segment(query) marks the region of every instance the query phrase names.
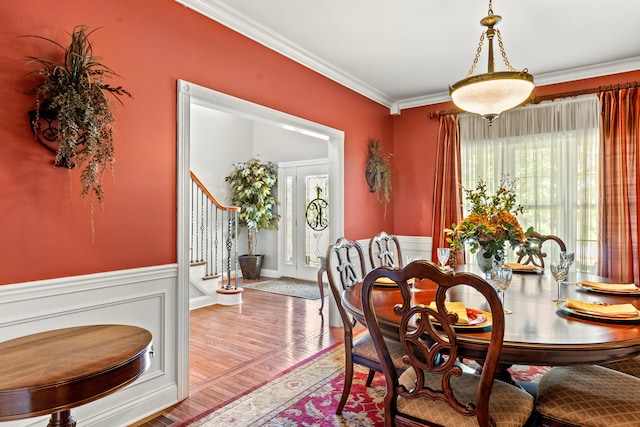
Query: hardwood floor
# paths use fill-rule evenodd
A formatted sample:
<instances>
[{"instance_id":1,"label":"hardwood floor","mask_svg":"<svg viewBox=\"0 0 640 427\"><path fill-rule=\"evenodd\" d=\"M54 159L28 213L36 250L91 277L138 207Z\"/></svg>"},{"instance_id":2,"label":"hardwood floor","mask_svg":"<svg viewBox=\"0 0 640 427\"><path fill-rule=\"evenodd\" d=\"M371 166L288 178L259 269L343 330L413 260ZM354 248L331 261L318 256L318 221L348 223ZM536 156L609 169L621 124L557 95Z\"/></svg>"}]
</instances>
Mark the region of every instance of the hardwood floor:
<instances>
[{"instance_id":1,"label":"hardwood floor","mask_svg":"<svg viewBox=\"0 0 640 427\"><path fill-rule=\"evenodd\" d=\"M248 289L244 289L242 304L235 306L214 306L193 310L190 314L190 394L187 399L132 426L139 427L172 426L189 419L212 407L219 405L269 380L282 371L338 341L343 339L343 328L329 328L328 323L328 305L325 299L324 315L319 314L320 300L309 300Z\"/></svg>"}]
</instances>

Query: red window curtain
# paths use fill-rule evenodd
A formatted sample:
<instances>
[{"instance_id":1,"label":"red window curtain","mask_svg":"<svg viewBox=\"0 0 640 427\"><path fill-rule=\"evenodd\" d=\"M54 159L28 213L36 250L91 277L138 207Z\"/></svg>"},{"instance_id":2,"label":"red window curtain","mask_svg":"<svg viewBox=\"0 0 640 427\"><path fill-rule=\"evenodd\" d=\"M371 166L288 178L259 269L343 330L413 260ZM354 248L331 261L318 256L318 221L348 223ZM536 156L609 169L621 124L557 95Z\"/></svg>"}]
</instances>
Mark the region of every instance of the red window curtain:
<instances>
[{"instance_id":1,"label":"red window curtain","mask_svg":"<svg viewBox=\"0 0 640 427\"><path fill-rule=\"evenodd\" d=\"M638 225L639 157L639 149L640 99L638 95L638 88L632 87L618 90L602 92L598 94L601 104L600 149L599 194L599 221L598 228L599 248L598 275L610 278L615 281L640 283L640 268L638 260L638 243L640 239Z\"/></svg>"},{"instance_id":2,"label":"red window curtain","mask_svg":"<svg viewBox=\"0 0 640 427\"><path fill-rule=\"evenodd\" d=\"M432 234L433 238L432 260L437 263L437 247L448 247L443 229L450 228L453 223L458 223L462 218L461 160L459 131L456 115L442 115L440 119L437 152L435 184L434 193ZM461 258L456 262L462 262Z\"/></svg>"}]
</instances>

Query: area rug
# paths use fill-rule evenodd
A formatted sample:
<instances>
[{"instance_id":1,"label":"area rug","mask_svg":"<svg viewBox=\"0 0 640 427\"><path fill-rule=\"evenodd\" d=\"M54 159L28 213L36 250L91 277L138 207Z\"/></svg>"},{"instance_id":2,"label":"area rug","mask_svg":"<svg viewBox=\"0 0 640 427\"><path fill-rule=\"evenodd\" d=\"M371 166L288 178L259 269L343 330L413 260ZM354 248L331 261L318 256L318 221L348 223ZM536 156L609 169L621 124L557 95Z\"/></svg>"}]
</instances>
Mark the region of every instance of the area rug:
<instances>
[{"instance_id":1,"label":"area rug","mask_svg":"<svg viewBox=\"0 0 640 427\"><path fill-rule=\"evenodd\" d=\"M314 281L305 281L287 278L281 278L273 280L244 285L241 286L245 288L274 293L284 295L313 300L320 300L320 293L318 283ZM328 295L328 288L325 283L324 296Z\"/></svg>"},{"instance_id":2,"label":"area rug","mask_svg":"<svg viewBox=\"0 0 640 427\"><path fill-rule=\"evenodd\" d=\"M280 427L306 426L315 427L384 427L384 416L383 401L385 392L384 377L377 373L371 387L366 387L366 370L358 365L354 366L354 378L349 398L341 416L335 414L342 391L344 380L344 350L341 344L317 354L282 373L273 380L251 391L232 401L208 411L180 424L178 427L215 427L224 426L247 427L253 426ZM516 365L510 371L514 379L518 381L538 380L547 368Z\"/></svg>"},{"instance_id":3,"label":"area rug","mask_svg":"<svg viewBox=\"0 0 640 427\"><path fill-rule=\"evenodd\" d=\"M383 414L384 378L381 374L377 374L371 387L366 387L366 370L356 364L351 393L341 416L335 414L342 391L344 379L344 348L340 345L324 352L296 366L265 385L212 412L203 414L183 423L177 427L208 427L231 426L241 427L258 426L276 427L289 426L307 426L380 427L384 426Z\"/></svg>"}]
</instances>

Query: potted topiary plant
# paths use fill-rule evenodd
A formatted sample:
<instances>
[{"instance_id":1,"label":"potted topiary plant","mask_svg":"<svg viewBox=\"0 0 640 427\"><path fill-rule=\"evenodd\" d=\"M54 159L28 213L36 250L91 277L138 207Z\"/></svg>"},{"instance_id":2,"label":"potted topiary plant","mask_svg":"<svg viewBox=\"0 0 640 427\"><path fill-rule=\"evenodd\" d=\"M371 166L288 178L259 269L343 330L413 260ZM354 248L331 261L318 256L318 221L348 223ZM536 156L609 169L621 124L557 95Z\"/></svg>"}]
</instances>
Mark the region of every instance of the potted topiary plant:
<instances>
[{"instance_id":1,"label":"potted topiary plant","mask_svg":"<svg viewBox=\"0 0 640 427\"><path fill-rule=\"evenodd\" d=\"M232 192L231 203L239 208L238 219L239 225L247 227L248 243L248 254L239 256L239 261L243 276L247 279L259 279L264 255L255 255L254 244L257 238L257 231L261 229L277 229L277 224L280 218L275 209L279 202L275 194L275 189L277 185L277 167L274 163L253 158L248 161L234 164L232 173L224 179L230 183Z\"/></svg>"},{"instance_id":2,"label":"potted topiary plant","mask_svg":"<svg viewBox=\"0 0 640 427\"><path fill-rule=\"evenodd\" d=\"M66 47L53 40L39 36L28 36L45 40L61 48L64 57L59 61L46 58L28 57L33 62L39 63L40 67L32 72L39 77L33 89L36 97L36 109L30 112L31 124L36 136L44 132L44 136L38 139L46 146L56 152L55 165L71 168L77 166L83 168L80 175L82 198L89 194L95 196L102 206L103 200L102 175L107 166L114 167L114 150L113 137L115 118L112 112L109 94L119 101L121 95L132 96L129 92L119 86L113 87L105 82L105 78L117 76L115 72L99 62L99 58L93 55L93 47L88 37L96 30L91 31L85 26L76 26L72 32L70 45ZM41 119L47 121L44 126Z\"/></svg>"}]
</instances>

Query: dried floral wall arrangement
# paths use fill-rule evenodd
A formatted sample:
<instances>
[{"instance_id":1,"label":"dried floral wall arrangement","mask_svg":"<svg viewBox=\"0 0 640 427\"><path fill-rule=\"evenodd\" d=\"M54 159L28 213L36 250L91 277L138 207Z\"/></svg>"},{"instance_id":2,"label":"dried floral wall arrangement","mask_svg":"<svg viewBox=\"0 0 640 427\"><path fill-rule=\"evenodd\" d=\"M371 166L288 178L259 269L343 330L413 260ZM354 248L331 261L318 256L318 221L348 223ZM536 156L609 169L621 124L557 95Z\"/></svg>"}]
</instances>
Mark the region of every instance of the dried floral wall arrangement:
<instances>
[{"instance_id":1,"label":"dried floral wall arrangement","mask_svg":"<svg viewBox=\"0 0 640 427\"><path fill-rule=\"evenodd\" d=\"M55 165L70 168L77 166L81 168L81 197L94 196L102 206L104 198L102 183L102 175L107 167L113 167L115 161L113 139L115 118L112 112L111 95L121 103L121 96L131 97L130 93L120 86L113 87L107 83L106 79L118 76L114 71L100 62L100 58L93 55L93 46L89 38L96 29L89 31L88 27L81 25L74 28L71 34L71 41L68 47L45 37L35 35L25 36L41 39L53 44L61 49L61 58L43 58L28 56L29 63L37 63L40 67L31 73L37 75L37 81L33 89L36 99L35 111L30 112L32 128L37 137L47 146L56 152Z\"/></svg>"},{"instance_id":2,"label":"dried floral wall arrangement","mask_svg":"<svg viewBox=\"0 0 640 427\"><path fill-rule=\"evenodd\" d=\"M383 154L381 150L381 144L379 139L375 138L371 138L367 140L368 146L368 155L366 167L366 179L371 192L377 192L379 201L381 202L388 203L390 199L390 194L392 190L390 163L391 153Z\"/></svg>"}]
</instances>

